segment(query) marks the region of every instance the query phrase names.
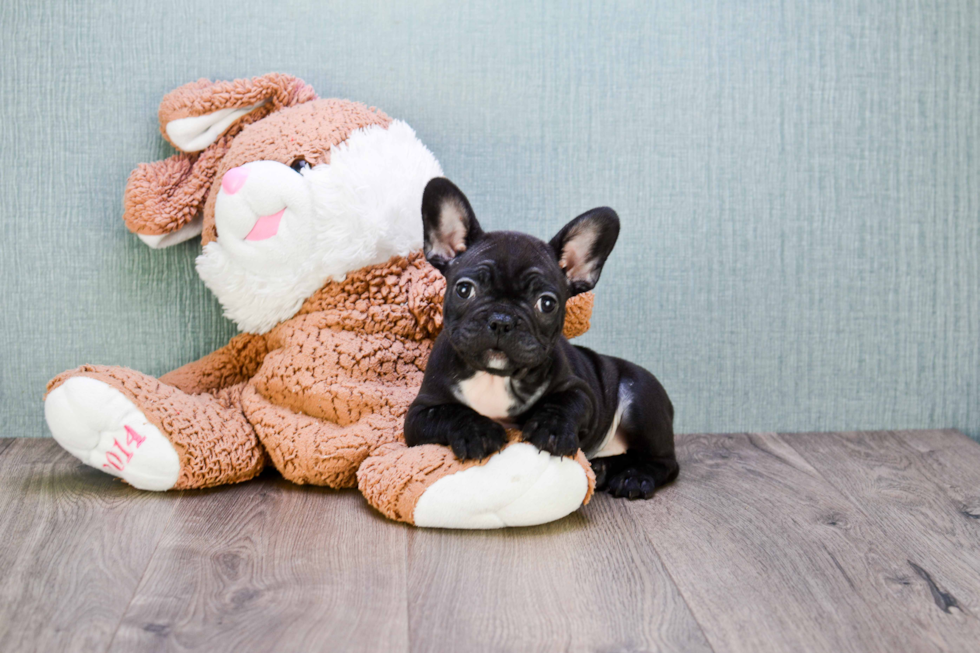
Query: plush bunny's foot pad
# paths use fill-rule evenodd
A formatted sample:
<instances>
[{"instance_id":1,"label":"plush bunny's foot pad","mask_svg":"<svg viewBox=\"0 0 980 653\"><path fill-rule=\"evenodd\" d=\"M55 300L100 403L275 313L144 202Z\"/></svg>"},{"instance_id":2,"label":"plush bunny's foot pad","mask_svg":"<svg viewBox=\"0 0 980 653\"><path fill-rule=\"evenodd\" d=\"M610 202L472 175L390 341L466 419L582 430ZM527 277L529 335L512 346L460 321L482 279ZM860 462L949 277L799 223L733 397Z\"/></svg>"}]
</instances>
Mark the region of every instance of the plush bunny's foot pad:
<instances>
[{"instance_id":1,"label":"plush bunny's foot pad","mask_svg":"<svg viewBox=\"0 0 980 653\"><path fill-rule=\"evenodd\" d=\"M424 527L467 529L489 529L543 524L562 518L576 510L591 498L595 479L590 466L580 451L573 459L553 456L524 442L514 442L484 461L459 462L447 447L428 445L409 448L402 444L392 445L366 461L357 474L359 487L372 506L390 518Z\"/></svg>"},{"instance_id":2,"label":"plush bunny's foot pad","mask_svg":"<svg viewBox=\"0 0 980 653\"><path fill-rule=\"evenodd\" d=\"M45 401L45 417L54 438L64 449L86 464L120 478L139 489L161 491L170 489L176 484L180 470L179 456L170 442L125 395L106 383L89 377L79 376L70 378L49 393Z\"/></svg>"}]
</instances>

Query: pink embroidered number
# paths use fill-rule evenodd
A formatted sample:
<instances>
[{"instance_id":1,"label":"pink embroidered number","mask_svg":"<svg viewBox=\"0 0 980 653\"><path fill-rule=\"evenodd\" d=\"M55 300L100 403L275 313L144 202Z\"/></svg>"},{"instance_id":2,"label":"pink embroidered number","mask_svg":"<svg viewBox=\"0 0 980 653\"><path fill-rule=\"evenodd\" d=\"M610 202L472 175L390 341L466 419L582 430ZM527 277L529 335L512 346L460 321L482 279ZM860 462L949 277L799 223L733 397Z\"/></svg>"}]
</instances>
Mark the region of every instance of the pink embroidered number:
<instances>
[{"instance_id":1,"label":"pink embroidered number","mask_svg":"<svg viewBox=\"0 0 980 653\"><path fill-rule=\"evenodd\" d=\"M111 467L122 472L126 464L131 460L134 455L132 451L121 444L117 438L114 438L113 446L125 457L125 461L117 452L111 450L106 453L106 458L107 462L103 464L103 467ZM126 444L133 449L139 448L145 441L145 437L141 435L131 427L127 425L124 426L126 433Z\"/></svg>"},{"instance_id":2,"label":"pink embroidered number","mask_svg":"<svg viewBox=\"0 0 980 653\"><path fill-rule=\"evenodd\" d=\"M128 425L124 427L126 431L127 435L127 444L135 444L137 448L145 441L145 437L142 436L129 426Z\"/></svg>"}]
</instances>

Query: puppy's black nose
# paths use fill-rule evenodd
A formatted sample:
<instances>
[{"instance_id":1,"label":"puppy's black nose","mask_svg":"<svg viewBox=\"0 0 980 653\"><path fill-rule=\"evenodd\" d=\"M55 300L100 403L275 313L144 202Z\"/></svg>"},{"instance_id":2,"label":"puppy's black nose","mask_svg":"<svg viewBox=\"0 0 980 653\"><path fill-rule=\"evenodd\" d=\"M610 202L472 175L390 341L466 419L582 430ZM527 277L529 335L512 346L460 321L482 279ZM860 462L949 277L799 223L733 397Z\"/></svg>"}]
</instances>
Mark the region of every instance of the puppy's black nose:
<instances>
[{"instance_id":1,"label":"puppy's black nose","mask_svg":"<svg viewBox=\"0 0 980 653\"><path fill-rule=\"evenodd\" d=\"M488 323L488 329L493 333L499 336L509 334L516 325L516 321L513 316L502 313L493 313L490 317Z\"/></svg>"}]
</instances>

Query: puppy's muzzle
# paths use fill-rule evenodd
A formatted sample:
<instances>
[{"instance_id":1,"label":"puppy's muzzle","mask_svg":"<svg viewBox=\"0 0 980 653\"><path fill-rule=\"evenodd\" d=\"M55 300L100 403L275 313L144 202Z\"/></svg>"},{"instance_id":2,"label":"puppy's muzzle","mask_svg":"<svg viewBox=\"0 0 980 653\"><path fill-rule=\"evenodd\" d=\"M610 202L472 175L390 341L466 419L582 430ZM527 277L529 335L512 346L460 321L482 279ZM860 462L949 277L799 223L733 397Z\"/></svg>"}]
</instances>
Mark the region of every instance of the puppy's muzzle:
<instances>
[{"instance_id":1,"label":"puppy's muzzle","mask_svg":"<svg viewBox=\"0 0 980 653\"><path fill-rule=\"evenodd\" d=\"M495 336L499 339L508 337L520 324L519 318L509 314L501 312L492 312L487 321L487 327L491 334Z\"/></svg>"}]
</instances>

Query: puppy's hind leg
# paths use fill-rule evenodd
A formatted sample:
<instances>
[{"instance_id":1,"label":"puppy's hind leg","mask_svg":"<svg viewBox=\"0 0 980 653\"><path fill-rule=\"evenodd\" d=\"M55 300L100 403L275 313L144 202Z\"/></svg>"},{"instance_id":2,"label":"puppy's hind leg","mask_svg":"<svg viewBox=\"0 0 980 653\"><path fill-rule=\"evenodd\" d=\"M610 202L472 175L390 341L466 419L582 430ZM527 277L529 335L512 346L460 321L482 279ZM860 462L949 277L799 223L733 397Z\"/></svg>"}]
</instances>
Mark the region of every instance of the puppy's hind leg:
<instances>
[{"instance_id":1,"label":"puppy's hind leg","mask_svg":"<svg viewBox=\"0 0 980 653\"><path fill-rule=\"evenodd\" d=\"M673 407L663 387L655 377L644 369L627 361L616 360L620 373L620 398L630 403L624 408L616 436L622 440L627 452L619 455L596 459L593 463L596 472L598 489L602 480L602 487L613 496L632 499L651 498L657 489L676 479L680 469L675 456L673 425Z\"/></svg>"}]
</instances>

